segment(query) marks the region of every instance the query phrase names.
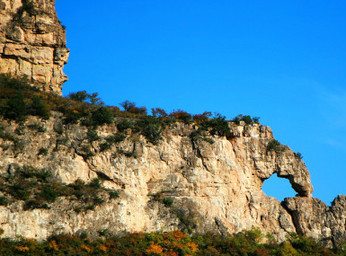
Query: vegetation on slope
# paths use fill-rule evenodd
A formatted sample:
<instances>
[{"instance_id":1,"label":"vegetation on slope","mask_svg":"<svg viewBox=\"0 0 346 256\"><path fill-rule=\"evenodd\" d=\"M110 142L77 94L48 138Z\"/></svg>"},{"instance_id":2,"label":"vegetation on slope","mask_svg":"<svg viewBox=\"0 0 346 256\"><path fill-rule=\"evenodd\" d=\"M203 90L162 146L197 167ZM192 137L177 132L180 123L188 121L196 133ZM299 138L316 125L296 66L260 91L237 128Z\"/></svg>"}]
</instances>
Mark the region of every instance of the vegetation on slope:
<instances>
[{"instance_id":1,"label":"vegetation on slope","mask_svg":"<svg viewBox=\"0 0 346 256\"><path fill-rule=\"evenodd\" d=\"M53 177L51 173L43 169L39 170L31 166L17 167L16 168L12 167L9 175L0 175L0 191L2 195L0 197L0 205L6 206L17 201L23 201L23 210L30 210L38 208L50 209L52 203L53 203L60 197L64 197L70 201L71 209L77 212L90 210L94 209L96 205L99 205L109 200L119 196L117 191L106 189L102 187L99 179L94 179L89 184L85 184L82 180L77 180L73 183L68 185L63 184Z\"/></svg>"},{"instance_id":2,"label":"vegetation on slope","mask_svg":"<svg viewBox=\"0 0 346 256\"><path fill-rule=\"evenodd\" d=\"M178 122L182 122L186 124L197 124L199 133L194 135L205 137L207 131L211 136L230 136L230 130L227 122L224 116L217 114L213 115L209 112L205 112L201 114L192 115L182 110L176 110L169 114L165 110L158 108L152 108L152 115L148 115L146 107L137 107L135 103L128 101L121 102L122 111L119 107L113 106L105 106L97 93L88 94L86 91L72 93L67 97L62 97L40 91L28 85L27 81L23 78L13 78L7 75L0 75L0 115L7 119L14 120L18 122L24 121L28 115L38 116L44 119L48 119L50 115L50 111L57 111L63 113L65 124L74 123L78 123L93 128L101 125L114 123L116 118L116 123L117 127L120 132L130 129L135 133L141 133L151 143L156 144L160 141L162 132L166 126ZM246 124L258 123L259 118L252 118L249 116L238 115L232 121L238 124L242 121Z\"/></svg>"},{"instance_id":3,"label":"vegetation on slope","mask_svg":"<svg viewBox=\"0 0 346 256\"><path fill-rule=\"evenodd\" d=\"M180 231L175 231L167 233L158 232L150 233L138 233L130 234L120 237L110 236L106 230L99 230L100 238L96 240L88 239L84 233L79 236L63 235L56 235L52 236L46 241L41 242L31 239L20 239L16 241L5 239L0 240L0 254L9 256L16 255L121 255L127 255L131 256L142 255L191 256L206 255L241 256L250 255L267 256L271 255L276 256L289 256L308 255L319 256L346 255L343 251L332 250L322 247L309 238L293 234L288 237L287 241L281 243L277 243L269 236L266 237L267 242L262 243L265 237L258 229L253 229L239 233L232 236L223 236L212 234L198 235L190 236Z\"/></svg>"}]
</instances>

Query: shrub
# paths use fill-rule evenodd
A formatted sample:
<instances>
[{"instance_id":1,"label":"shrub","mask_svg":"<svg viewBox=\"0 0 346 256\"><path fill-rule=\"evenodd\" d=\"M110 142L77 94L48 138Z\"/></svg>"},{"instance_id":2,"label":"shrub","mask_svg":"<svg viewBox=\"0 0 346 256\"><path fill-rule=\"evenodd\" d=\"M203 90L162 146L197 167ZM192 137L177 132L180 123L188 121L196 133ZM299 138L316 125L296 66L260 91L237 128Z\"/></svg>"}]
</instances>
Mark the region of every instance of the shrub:
<instances>
[{"instance_id":1,"label":"shrub","mask_svg":"<svg viewBox=\"0 0 346 256\"><path fill-rule=\"evenodd\" d=\"M203 114L199 114L193 115L193 120L198 123L200 123L206 121L212 116L211 112L204 112Z\"/></svg>"},{"instance_id":2,"label":"shrub","mask_svg":"<svg viewBox=\"0 0 346 256\"><path fill-rule=\"evenodd\" d=\"M145 107L136 107L136 104L133 102L131 102L127 100L119 104L123 107L124 111L134 114L143 115L147 115L147 108Z\"/></svg>"},{"instance_id":3,"label":"shrub","mask_svg":"<svg viewBox=\"0 0 346 256\"><path fill-rule=\"evenodd\" d=\"M246 124L259 123L259 119L261 118L257 117L253 117L253 119L251 116L247 115L240 115L242 114L239 115L232 119L232 123L233 122L237 124L240 124L240 121L244 121L245 123Z\"/></svg>"},{"instance_id":4,"label":"shrub","mask_svg":"<svg viewBox=\"0 0 346 256\"><path fill-rule=\"evenodd\" d=\"M0 196L0 205L5 206L9 205L8 204L8 199L4 196Z\"/></svg>"},{"instance_id":5,"label":"shrub","mask_svg":"<svg viewBox=\"0 0 346 256\"><path fill-rule=\"evenodd\" d=\"M175 110L177 111L173 111L169 116L174 119L183 121L183 122L187 124L191 122L192 116L188 113L182 110Z\"/></svg>"},{"instance_id":6,"label":"shrub","mask_svg":"<svg viewBox=\"0 0 346 256\"><path fill-rule=\"evenodd\" d=\"M294 153L294 155L298 160L302 160L303 158L302 154L298 152Z\"/></svg>"},{"instance_id":7,"label":"shrub","mask_svg":"<svg viewBox=\"0 0 346 256\"><path fill-rule=\"evenodd\" d=\"M48 149L47 148L43 148L43 147L39 149L38 155L42 155L47 156L48 154Z\"/></svg>"},{"instance_id":8,"label":"shrub","mask_svg":"<svg viewBox=\"0 0 346 256\"><path fill-rule=\"evenodd\" d=\"M130 128L133 128L133 126L132 122L128 121L130 120L124 119L117 123L117 127L118 131L122 132Z\"/></svg>"},{"instance_id":9,"label":"shrub","mask_svg":"<svg viewBox=\"0 0 346 256\"><path fill-rule=\"evenodd\" d=\"M168 207L172 206L174 202L174 199L170 197L166 198L164 198L163 201L162 201L165 206Z\"/></svg>"},{"instance_id":10,"label":"shrub","mask_svg":"<svg viewBox=\"0 0 346 256\"><path fill-rule=\"evenodd\" d=\"M137 121L136 125L139 129L142 135L146 137L147 140L153 144L158 144L158 142L162 139L161 135L162 131L161 123L158 119L151 116L147 116Z\"/></svg>"},{"instance_id":11,"label":"shrub","mask_svg":"<svg viewBox=\"0 0 346 256\"><path fill-rule=\"evenodd\" d=\"M164 109L158 108L152 108L152 113L153 117L160 118L164 118L168 116L168 115Z\"/></svg>"},{"instance_id":12,"label":"shrub","mask_svg":"<svg viewBox=\"0 0 346 256\"><path fill-rule=\"evenodd\" d=\"M94 129L88 129L87 136L88 140L90 143L99 139L99 137L97 131Z\"/></svg>"},{"instance_id":13,"label":"shrub","mask_svg":"<svg viewBox=\"0 0 346 256\"><path fill-rule=\"evenodd\" d=\"M53 189L49 187L45 187L41 193L40 192L40 196L46 200L46 201L50 202L54 202L57 198L57 192L53 190Z\"/></svg>"},{"instance_id":14,"label":"shrub","mask_svg":"<svg viewBox=\"0 0 346 256\"><path fill-rule=\"evenodd\" d=\"M49 119L50 113L45 104L44 104L39 96L34 96L32 99L32 104L30 105L30 109L29 113L32 115L38 116L43 118L44 119Z\"/></svg>"},{"instance_id":15,"label":"shrub","mask_svg":"<svg viewBox=\"0 0 346 256\"><path fill-rule=\"evenodd\" d=\"M276 140L274 139L270 141L267 146L266 150L267 152L271 151L275 151L277 153L284 152L286 150L286 146L283 145Z\"/></svg>"},{"instance_id":16,"label":"shrub","mask_svg":"<svg viewBox=\"0 0 346 256\"><path fill-rule=\"evenodd\" d=\"M85 102L89 103L93 105L102 105L104 104L102 100L99 98L98 97L98 93L96 93L88 94L85 90L74 93L70 93L68 96L68 98L73 100L81 102Z\"/></svg>"},{"instance_id":17,"label":"shrub","mask_svg":"<svg viewBox=\"0 0 346 256\"><path fill-rule=\"evenodd\" d=\"M226 136L230 134L230 130L229 125L224 116L218 115L217 116L211 119L206 121L201 124L201 129L207 130L210 129L210 133L211 135Z\"/></svg>"},{"instance_id":18,"label":"shrub","mask_svg":"<svg viewBox=\"0 0 346 256\"><path fill-rule=\"evenodd\" d=\"M99 125L108 124L112 123L113 119L113 115L109 109L105 107L101 107L96 110L96 111L92 113L92 120L94 125Z\"/></svg>"},{"instance_id":19,"label":"shrub","mask_svg":"<svg viewBox=\"0 0 346 256\"><path fill-rule=\"evenodd\" d=\"M101 187L101 184L99 179L98 178L94 178L89 184L90 187L99 188Z\"/></svg>"},{"instance_id":20,"label":"shrub","mask_svg":"<svg viewBox=\"0 0 346 256\"><path fill-rule=\"evenodd\" d=\"M19 92L9 99L6 106L5 107L5 118L14 119L12 120L22 121L25 119L26 113L26 105L24 101L24 97L22 93Z\"/></svg>"},{"instance_id":21,"label":"shrub","mask_svg":"<svg viewBox=\"0 0 346 256\"><path fill-rule=\"evenodd\" d=\"M113 199L121 197L120 196L118 191L109 191L109 199Z\"/></svg>"}]
</instances>

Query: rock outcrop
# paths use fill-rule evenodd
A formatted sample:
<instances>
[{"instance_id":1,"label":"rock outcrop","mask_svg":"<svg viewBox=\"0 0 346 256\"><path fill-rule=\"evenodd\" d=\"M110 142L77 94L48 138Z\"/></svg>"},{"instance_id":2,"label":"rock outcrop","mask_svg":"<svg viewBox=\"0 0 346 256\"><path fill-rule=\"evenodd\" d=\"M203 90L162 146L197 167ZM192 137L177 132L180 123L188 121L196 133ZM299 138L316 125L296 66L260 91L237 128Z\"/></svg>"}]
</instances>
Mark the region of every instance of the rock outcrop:
<instances>
[{"instance_id":1,"label":"rock outcrop","mask_svg":"<svg viewBox=\"0 0 346 256\"><path fill-rule=\"evenodd\" d=\"M67 80L67 76L63 72L63 66L67 63L69 52L66 46L65 30L58 19L55 10L55 0L0 0L0 73L8 73L19 77L24 75L29 79L30 84L46 91L61 95L62 84Z\"/></svg>"},{"instance_id":2,"label":"rock outcrop","mask_svg":"<svg viewBox=\"0 0 346 256\"><path fill-rule=\"evenodd\" d=\"M192 139L191 135L196 127L178 122L166 127L162 140L156 145L149 143L143 136L128 130L125 140L113 144L106 148L102 146L108 137L118 133L116 125L106 125L97 129L98 139L91 142L86 127L76 124L64 125L60 115L57 113L45 122L31 116L23 125L1 121L2 129L18 139L12 141L0 138L0 169L3 176L13 171L13 165L21 166L28 165L49 170L64 183L71 183L80 178L86 182L98 177L102 182L103 186L120 191L120 198L96 206L95 210L77 212L72 209L67 199L61 198L49 205L50 209L21 210L22 201L6 206L0 206L1 227L4 231L3 237L21 236L43 239L54 233L80 233L85 231L92 233L105 229L112 233L144 231L164 231L185 228L200 232L215 231L222 234L228 232L238 232L253 226L260 228L265 233L269 232L279 241L285 240L287 233L294 232L308 235L329 245L341 243L345 238L345 212L346 200L345 196L339 196L330 208L311 195L312 189L309 173L302 160L286 146L283 151L267 150L268 143L274 139L269 127L258 124L249 125L230 123L231 137L214 136L207 139ZM268 196L262 191L263 182L275 173L288 179L297 193L296 197L287 199L283 202ZM48 154L38 154L40 148L45 148ZM165 199L170 199L172 204L165 204ZM37 131L31 127L41 127Z\"/></svg>"}]
</instances>

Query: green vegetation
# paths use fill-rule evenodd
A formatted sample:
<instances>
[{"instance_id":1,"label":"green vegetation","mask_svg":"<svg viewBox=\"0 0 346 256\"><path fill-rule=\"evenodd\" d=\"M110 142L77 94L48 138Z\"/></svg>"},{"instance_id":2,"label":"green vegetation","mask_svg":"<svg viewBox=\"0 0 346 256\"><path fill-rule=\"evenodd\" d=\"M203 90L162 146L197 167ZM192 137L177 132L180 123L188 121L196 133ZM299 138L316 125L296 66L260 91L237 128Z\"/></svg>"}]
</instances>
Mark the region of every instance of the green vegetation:
<instances>
[{"instance_id":1,"label":"green vegetation","mask_svg":"<svg viewBox=\"0 0 346 256\"><path fill-rule=\"evenodd\" d=\"M130 135L139 134L143 135L151 144L158 144L162 138L162 134L166 126L174 125L177 122L182 122L186 124L195 124L194 129L198 132L190 134L191 139L196 142L199 138L212 144L215 141L209 136L225 136L232 139L232 134L228 122L225 117L218 114L212 115L209 111L202 114L192 115L182 110L177 110L167 115L165 110L158 108L152 108L152 116L148 116L146 107L137 107L134 102L126 101L120 103L123 110L117 107L104 106L104 104L97 93L88 93L84 91L69 94L66 98L40 91L35 88L28 85L28 81L24 78L13 78L7 75L0 75L0 115L7 119L21 123L30 115L40 116L43 119L48 119L50 115L50 111L57 111L63 113L63 124L54 127L55 131L62 135L64 131L64 124L80 124L88 127L88 132L87 136L90 143L99 139L96 129L99 126L115 123L119 132L115 141L106 140L101 146L101 151L110 149L112 145L120 141L125 138L123 133L130 131ZM233 119L233 122L238 123L243 120L247 125L258 122L258 118L254 118L240 115ZM37 127L38 130L43 131L43 128Z\"/></svg>"},{"instance_id":2,"label":"green vegetation","mask_svg":"<svg viewBox=\"0 0 346 256\"><path fill-rule=\"evenodd\" d=\"M49 171L44 170L39 170L30 166L25 166L22 168L16 167L13 175L0 176L0 190L3 195L0 199L0 205L8 205L16 201L20 200L24 201L23 210L29 210L37 208L50 208L50 204L55 202L60 197L65 197L71 201L72 210L78 211L91 209L107 200L119 197L119 193L116 191L110 190L103 188L99 179L94 179L89 184L85 184L82 180L76 180L73 184L65 185L56 180Z\"/></svg>"},{"instance_id":3,"label":"green vegetation","mask_svg":"<svg viewBox=\"0 0 346 256\"><path fill-rule=\"evenodd\" d=\"M295 157L299 160L302 160L303 158L302 154L298 152L296 152L294 153Z\"/></svg>"},{"instance_id":4,"label":"green vegetation","mask_svg":"<svg viewBox=\"0 0 346 256\"><path fill-rule=\"evenodd\" d=\"M232 121L236 123L236 124L240 124L241 121L245 122L245 124L259 123L259 119L261 118L257 117L252 117L248 115L243 115L239 114L241 115L236 116Z\"/></svg>"},{"instance_id":5,"label":"green vegetation","mask_svg":"<svg viewBox=\"0 0 346 256\"><path fill-rule=\"evenodd\" d=\"M283 145L279 142L276 140L274 139L270 141L267 146L267 152L271 151L275 151L276 153L280 153L285 151L287 148L287 146Z\"/></svg>"},{"instance_id":6,"label":"green vegetation","mask_svg":"<svg viewBox=\"0 0 346 256\"><path fill-rule=\"evenodd\" d=\"M264 236L258 229L254 229L238 233L232 236L228 235L223 236L212 233L201 235L188 235L180 231L143 233L134 233L119 237L113 236L108 229L102 229L97 231L98 235L103 239L92 240L88 238L86 233L83 233L79 236L74 236L61 234L52 236L45 241L39 242L35 240L22 238L17 240L0 239L0 254L9 256L18 255L82 255L123 255L139 256L148 255L177 256L203 256L208 255L212 256L216 255L225 256L291 256L328 256L345 255L344 251L339 251L325 248L308 238L292 234L284 243L276 243L270 239L268 243L262 243Z\"/></svg>"}]
</instances>

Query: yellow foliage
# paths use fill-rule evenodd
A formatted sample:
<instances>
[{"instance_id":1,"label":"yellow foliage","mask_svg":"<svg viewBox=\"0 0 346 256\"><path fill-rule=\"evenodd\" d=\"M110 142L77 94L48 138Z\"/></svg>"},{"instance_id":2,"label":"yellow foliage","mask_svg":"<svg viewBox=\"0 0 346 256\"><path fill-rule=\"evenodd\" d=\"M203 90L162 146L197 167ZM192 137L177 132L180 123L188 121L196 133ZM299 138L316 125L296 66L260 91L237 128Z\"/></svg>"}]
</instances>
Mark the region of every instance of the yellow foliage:
<instances>
[{"instance_id":1,"label":"yellow foliage","mask_svg":"<svg viewBox=\"0 0 346 256\"><path fill-rule=\"evenodd\" d=\"M60 250L59 249L59 248L55 240L53 240L49 242L49 247L55 250L56 251Z\"/></svg>"},{"instance_id":2,"label":"yellow foliage","mask_svg":"<svg viewBox=\"0 0 346 256\"><path fill-rule=\"evenodd\" d=\"M292 243L286 242L285 243L284 241L283 246L280 251L280 255L283 256L295 256L299 255L297 251L295 249L291 244Z\"/></svg>"}]
</instances>

